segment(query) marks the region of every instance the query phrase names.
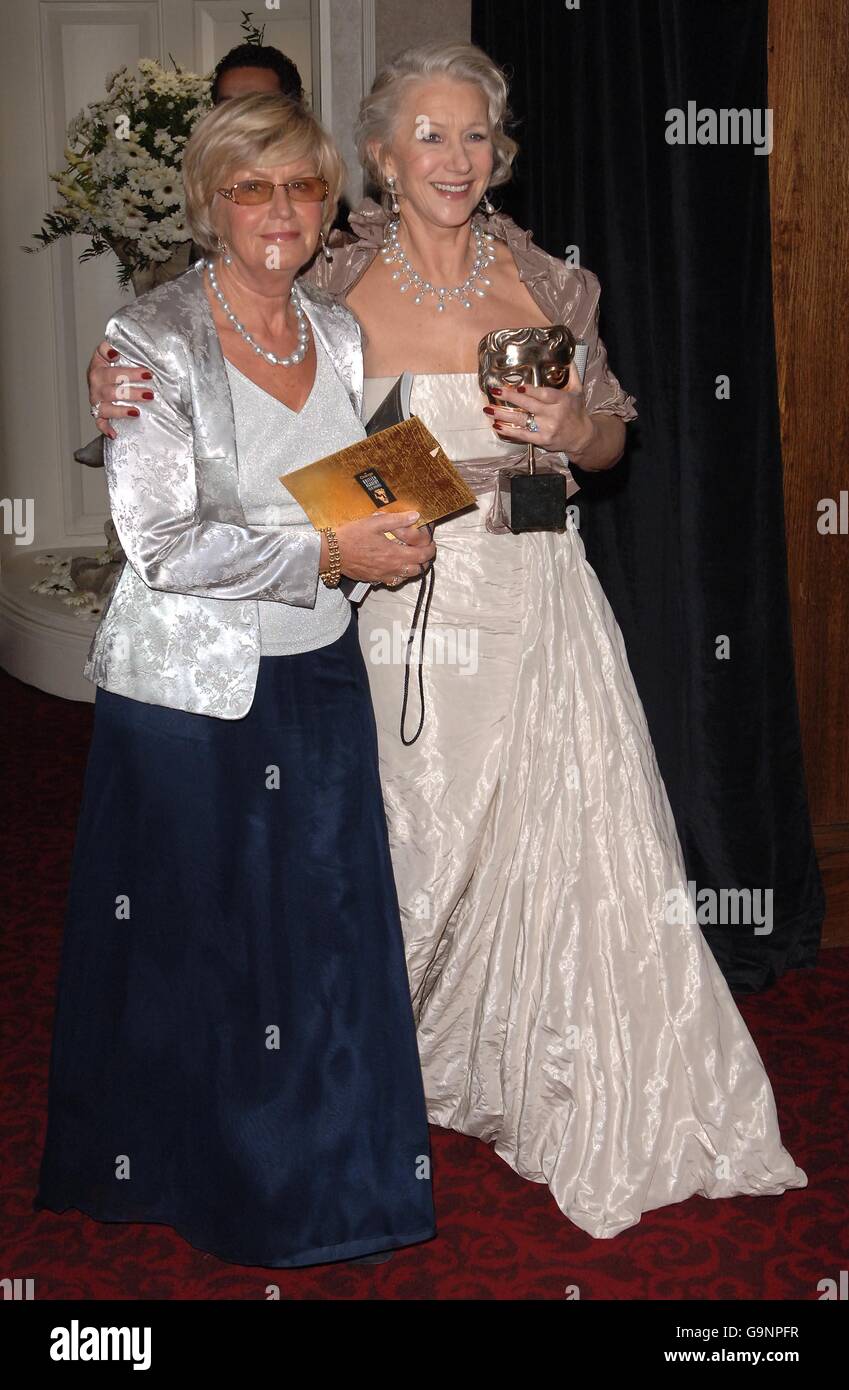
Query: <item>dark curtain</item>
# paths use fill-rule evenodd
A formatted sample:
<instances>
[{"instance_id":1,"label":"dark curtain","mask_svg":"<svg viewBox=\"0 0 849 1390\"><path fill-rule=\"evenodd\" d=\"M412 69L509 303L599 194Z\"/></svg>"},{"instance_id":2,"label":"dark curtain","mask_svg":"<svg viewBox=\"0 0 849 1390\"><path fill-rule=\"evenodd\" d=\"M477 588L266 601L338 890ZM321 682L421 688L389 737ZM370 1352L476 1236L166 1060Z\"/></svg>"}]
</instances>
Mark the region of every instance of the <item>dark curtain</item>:
<instances>
[{"instance_id":1,"label":"dark curtain","mask_svg":"<svg viewBox=\"0 0 849 1390\"><path fill-rule=\"evenodd\" d=\"M513 183L496 190L493 200L557 257L572 243L601 282L601 331L614 372L636 400L640 418L629 426L627 456L609 473L581 473L580 526L586 549L620 623L695 889L772 889L772 932L756 935L751 925L702 926L731 988L744 993L761 989L788 968L814 965L825 906L812 841L803 768L789 613L771 287L768 156L745 144L668 144L666 113L670 108L763 109L767 106L767 0L594 0L572 10L559 0L473 0L471 38L508 72L519 152ZM717 399L718 376L730 378L730 399ZM726 635L730 659L716 659L717 644Z\"/></svg>"}]
</instances>

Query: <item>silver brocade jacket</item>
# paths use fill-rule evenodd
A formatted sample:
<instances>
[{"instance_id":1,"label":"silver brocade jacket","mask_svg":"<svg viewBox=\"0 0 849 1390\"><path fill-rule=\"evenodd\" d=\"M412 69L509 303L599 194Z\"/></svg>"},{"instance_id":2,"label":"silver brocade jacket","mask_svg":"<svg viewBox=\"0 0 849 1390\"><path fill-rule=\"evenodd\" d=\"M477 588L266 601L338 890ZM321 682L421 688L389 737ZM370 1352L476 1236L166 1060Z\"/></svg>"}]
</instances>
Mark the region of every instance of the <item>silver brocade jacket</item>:
<instances>
[{"instance_id":1,"label":"silver brocade jacket","mask_svg":"<svg viewBox=\"0 0 849 1390\"><path fill-rule=\"evenodd\" d=\"M110 318L105 335L121 355L120 365L143 365L155 375L155 397L138 420L116 420L118 438L105 440L104 457L112 517L127 560L90 647L85 676L105 689L144 702L233 720L245 716L253 700L260 655L258 599L314 607L318 579L320 534L294 531L291 536L248 525L240 502L234 417L228 376L198 263L174 281L152 290ZM361 329L353 314L336 298L304 278L298 278L304 311L345 385L357 416L362 414L363 365Z\"/></svg>"}]
</instances>

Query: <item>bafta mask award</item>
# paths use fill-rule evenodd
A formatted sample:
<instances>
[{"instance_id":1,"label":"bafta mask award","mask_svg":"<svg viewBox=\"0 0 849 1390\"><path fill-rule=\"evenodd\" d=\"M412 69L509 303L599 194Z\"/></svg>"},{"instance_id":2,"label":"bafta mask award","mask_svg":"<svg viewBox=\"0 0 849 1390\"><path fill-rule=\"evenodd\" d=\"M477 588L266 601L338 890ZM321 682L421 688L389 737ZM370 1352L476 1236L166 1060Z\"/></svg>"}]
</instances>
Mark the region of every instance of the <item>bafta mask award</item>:
<instances>
[{"instance_id":1,"label":"bafta mask award","mask_svg":"<svg viewBox=\"0 0 849 1390\"><path fill-rule=\"evenodd\" d=\"M481 340L479 346L479 385L494 406L506 404L492 395L492 387L527 385L560 389L568 383L570 366L576 351L576 340L566 325L495 330ZM538 530L564 530L567 522L567 485L564 473L545 465L538 468L534 444L528 443L526 464L501 470L498 479L502 510L510 530L515 533Z\"/></svg>"}]
</instances>

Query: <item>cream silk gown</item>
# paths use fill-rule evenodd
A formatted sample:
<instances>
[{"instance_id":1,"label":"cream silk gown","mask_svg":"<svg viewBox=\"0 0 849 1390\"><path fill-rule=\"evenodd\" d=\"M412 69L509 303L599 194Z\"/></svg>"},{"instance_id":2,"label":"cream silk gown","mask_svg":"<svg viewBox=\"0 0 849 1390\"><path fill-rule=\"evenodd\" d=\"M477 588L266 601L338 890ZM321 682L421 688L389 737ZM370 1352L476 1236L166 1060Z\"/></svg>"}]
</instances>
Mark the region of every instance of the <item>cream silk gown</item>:
<instances>
[{"instance_id":1,"label":"cream silk gown","mask_svg":"<svg viewBox=\"0 0 849 1390\"><path fill-rule=\"evenodd\" d=\"M564 1215L592 1237L609 1238L638 1222L642 1213L692 1196L775 1195L808 1182L782 1145L772 1088L757 1050L688 904L683 855L619 628L574 525L564 533L495 534L484 525L493 494L482 492L476 508L436 525L435 583L424 653L426 719L418 741L406 748L399 738L404 649L419 584L370 591L358 614L378 727L382 778L430 1121L486 1140L521 1176L549 1187ZM481 460L511 452L489 426L475 374L416 375L410 404L454 460ZM394 378L365 379L366 420L394 384ZM415 731L420 706L412 667L407 732Z\"/></svg>"}]
</instances>

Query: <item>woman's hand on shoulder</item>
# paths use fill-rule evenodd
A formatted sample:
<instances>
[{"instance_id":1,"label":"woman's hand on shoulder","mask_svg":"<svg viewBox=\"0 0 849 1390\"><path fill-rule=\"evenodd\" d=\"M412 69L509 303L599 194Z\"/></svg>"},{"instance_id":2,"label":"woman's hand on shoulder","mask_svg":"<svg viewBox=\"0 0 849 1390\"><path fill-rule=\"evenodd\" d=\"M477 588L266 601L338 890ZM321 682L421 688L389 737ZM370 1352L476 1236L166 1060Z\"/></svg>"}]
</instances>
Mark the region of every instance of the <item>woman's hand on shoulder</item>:
<instances>
[{"instance_id":1,"label":"woman's hand on shoulder","mask_svg":"<svg viewBox=\"0 0 849 1390\"><path fill-rule=\"evenodd\" d=\"M140 367L110 365L110 359L118 358L119 354L104 338L95 351L90 361L87 372L90 406L98 406L98 414L95 422L99 431L109 438L116 438L115 429L107 422L111 419L140 415L140 407L134 403L152 400L155 396L152 387L153 373Z\"/></svg>"},{"instance_id":2,"label":"woman's hand on shoulder","mask_svg":"<svg viewBox=\"0 0 849 1390\"><path fill-rule=\"evenodd\" d=\"M419 513L388 513L381 511L372 516L343 525L336 531L342 573L353 579L393 586L396 582L419 574L421 565L427 567L437 552L428 527L414 525ZM385 534L390 529L398 540L389 540Z\"/></svg>"}]
</instances>

